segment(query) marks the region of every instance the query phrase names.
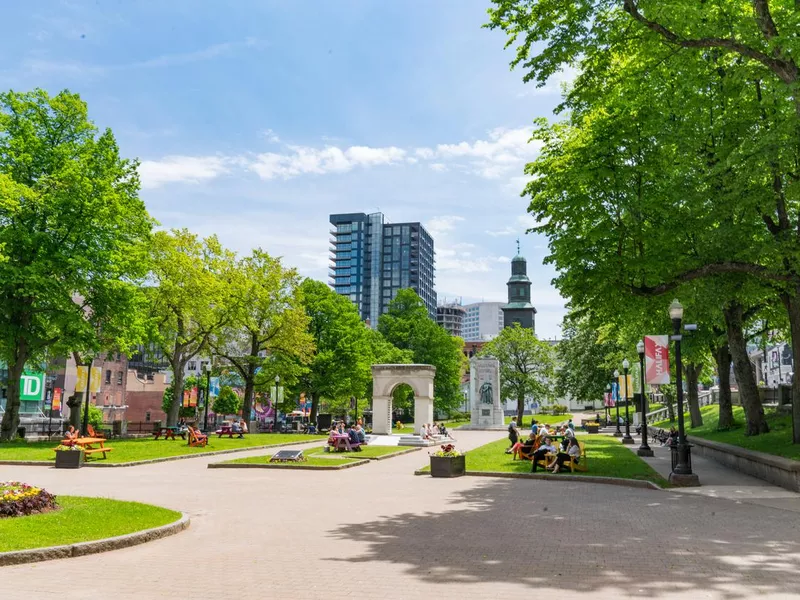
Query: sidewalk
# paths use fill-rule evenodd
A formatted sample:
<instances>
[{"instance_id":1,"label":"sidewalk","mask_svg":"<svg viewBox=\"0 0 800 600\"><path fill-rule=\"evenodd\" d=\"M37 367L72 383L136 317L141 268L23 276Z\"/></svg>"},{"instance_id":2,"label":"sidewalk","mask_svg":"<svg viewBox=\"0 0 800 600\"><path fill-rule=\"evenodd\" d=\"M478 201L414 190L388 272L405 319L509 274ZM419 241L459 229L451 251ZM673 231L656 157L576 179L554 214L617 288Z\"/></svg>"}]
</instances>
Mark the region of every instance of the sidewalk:
<instances>
[{"instance_id":1,"label":"sidewalk","mask_svg":"<svg viewBox=\"0 0 800 600\"><path fill-rule=\"evenodd\" d=\"M693 454L692 459L692 470L700 479L700 487L682 488L671 488L672 491L684 494L723 498L739 502L792 511L800 514L800 494L785 489L726 467L715 461ZM642 458L667 480L671 471L671 457L669 447L663 447L658 443L649 442L655 456ZM638 449L642 440L632 429L631 434L635 440L635 444L627 446L634 454ZM613 434L615 428L608 428L604 433Z\"/></svg>"}]
</instances>

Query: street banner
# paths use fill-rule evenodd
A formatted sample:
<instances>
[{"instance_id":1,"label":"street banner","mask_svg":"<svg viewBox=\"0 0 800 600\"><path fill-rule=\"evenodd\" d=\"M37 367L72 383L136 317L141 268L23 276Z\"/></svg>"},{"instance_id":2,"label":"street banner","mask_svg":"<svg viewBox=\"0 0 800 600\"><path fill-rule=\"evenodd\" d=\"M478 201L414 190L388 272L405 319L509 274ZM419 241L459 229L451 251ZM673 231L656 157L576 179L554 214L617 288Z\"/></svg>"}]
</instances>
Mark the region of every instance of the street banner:
<instances>
[{"instance_id":1,"label":"street banner","mask_svg":"<svg viewBox=\"0 0 800 600\"><path fill-rule=\"evenodd\" d=\"M189 407L195 407L197 406L197 402L198 388L196 387L192 387L189 393Z\"/></svg>"},{"instance_id":2,"label":"street banner","mask_svg":"<svg viewBox=\"0 0 800 600\"><path fill-rule=\"evenodd\" d=\"M618 397L621 399L629 399L633 397L634 390L632 378L631 374L627 374L627 388L626 386L625 375L620 375L618 379L618 386L619 390Z\"/></svg>"},{"instance_id":3,"label":"street banner","mask_svg":"<svg viewBox=\"0 0 800 600\"><path fill-rule=\"evenodd\" d=\"M77 377L75 387L75 392L85 392L86 390L88 373L88 367L84 366L77 366ZM92 367L90 387L90 393L96 394L100 391L102 374L102 370L101 367Z\"/></svg>"},{"instance_id":4,"label":"street banner","mask_svg":"<svg viewBox=\"0 0 800 600\"><path fill-rule=\"evenodd\" d=\"M45 384L44 386L45 372L25 372L20 379L20 400L25 401L42 401L44 398Z\"/></svg>"},{"instance_id":5,"label":"street banner","mask_svg":"<svg viewBox=\"0 0 800 600\"><path fill-rule=\"evenodd\" d=\"M635 364L631 370L631 375L633 379L633 387L630 391L631 396L637 395L641 392L642 388L641 381L641 369L639 364Z\"/></svg>"},{"instance_id":6,"label":"street banner","mask_svg":"<svg viewBox=\"0 0 800 600\"><path fill-rule=\"evenodd\" d=\"M617 382L612 382L611 402L609 406L614 407L620 398L618 384Z\"/></svg>"},{"instance_id":7,"label":"street banner","mask_svg":"<svg viewBox=\"0 0 800 600\"><path fill-rule=\"evenodd\" d=\"M62 388L54 388L51 406L51 411L61 411L62 392Z\"/></svg>"},{"instance_id":8,"label":"street banner","mask_svg":"<svg viewBox=\"0 0 800 600\"><path fill-rule=\"evenodd\" d=\"M657 385L670 383L669 349L669 336L665 335L651 335L645 337L645 371L646 375L645 382L648 384L653 384Z\"/></svg>"},{"instance_id":9,"label":"street banner","mask_svg":"<svg viewBox=\"0 0 800 600\"><path fill-rule=\"evenodd\" d=\"M604 406L607 407L612 407L615 405L611 393L605 393L604 396Z\"/></svg>"},{"instance_id":10,"label":"street banner","mask_svg":"<svg viewBox=\"0 0 800 600\"><path fill-rule=\"evenodd\" d=\"M220 392L220 377L210 377L210 386L209 395L212 397L218 397Z\"/></svg>"},{"instance_id":11,"label":"street banner","mask_svg":"<svg viewBox=\"0 0 800 600\"><path fill-rule=\"evenodd\" d=\"M183 394L182 407L185 407L184 408L189 406L189 392L188 390L184 390Z\"/></svg>"}]
</instances>

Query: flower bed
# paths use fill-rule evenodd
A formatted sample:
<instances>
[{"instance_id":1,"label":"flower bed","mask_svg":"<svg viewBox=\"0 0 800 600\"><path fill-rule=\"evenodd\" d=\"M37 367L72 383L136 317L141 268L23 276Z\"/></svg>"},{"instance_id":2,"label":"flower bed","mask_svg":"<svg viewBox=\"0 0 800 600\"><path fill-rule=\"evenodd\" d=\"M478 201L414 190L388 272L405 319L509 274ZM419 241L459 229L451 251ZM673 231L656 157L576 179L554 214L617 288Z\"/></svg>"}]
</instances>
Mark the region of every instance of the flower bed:
<instances>
[{"instance_id":1,"label":"flower bed","mask_svg":"<svg viewBox=\"0 0 800 600\"><path fill-rule=\"evenodd\" d=\"M33 514L46 512L57 508L56 497L43 489L18 482L0 482L0 518L25 516Z\"/></svg>"}]
</instances>

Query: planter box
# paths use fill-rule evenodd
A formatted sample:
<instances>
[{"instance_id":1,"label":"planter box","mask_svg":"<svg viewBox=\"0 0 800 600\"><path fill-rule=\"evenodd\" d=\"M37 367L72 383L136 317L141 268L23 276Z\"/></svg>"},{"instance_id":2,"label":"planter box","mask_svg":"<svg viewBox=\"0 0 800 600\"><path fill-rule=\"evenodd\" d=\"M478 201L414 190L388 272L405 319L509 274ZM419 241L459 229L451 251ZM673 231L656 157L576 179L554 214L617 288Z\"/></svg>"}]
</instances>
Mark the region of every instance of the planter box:
<instances>
[{"instance_id":1,"label":"planter box","mask_svg":"<svg viewBox=\"0 0 800 600\"><path fill-rule=\"evenodd\" d=\"M465 475L465 454L457 457L440 457L430 456L431 477L457 477Z\"/></svg>"},{"instance_id":2,"label":"planter box","mask_svg":"<svg viewBox=\"0 0 800 600\"><path fill-rule=\"evenodd\" d=\"M595 434L599 433L599 425L588 425L587 428L587 432L590 434Z\"/></svg>"},{"instance_id":3,"label":"planter box","mask_svg":"<svg viewBox=\"0 0 800 600\"><path fill-rule=\"evenodd\" d=\"M84 456L84 452L80 451L56 451L56 457L55 468L69 468L74 469L82 467Z\"/></svg>"}]
</instances>

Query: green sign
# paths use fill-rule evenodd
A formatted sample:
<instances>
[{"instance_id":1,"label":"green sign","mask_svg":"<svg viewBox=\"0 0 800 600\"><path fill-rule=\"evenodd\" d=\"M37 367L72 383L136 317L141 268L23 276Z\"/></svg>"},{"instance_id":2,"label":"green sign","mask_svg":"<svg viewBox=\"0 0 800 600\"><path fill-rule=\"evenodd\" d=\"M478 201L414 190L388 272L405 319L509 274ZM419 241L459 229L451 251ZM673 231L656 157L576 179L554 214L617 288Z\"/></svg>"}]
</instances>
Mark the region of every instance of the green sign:
<instances>
[{"instance_id":1,"label":"green sign","mask_svg":"<svg viewBox=\"0 0 800 600\"><path fill-rule=\"evenodd\" d=\"M45 376L45 372L36 372L30 373L26 372L21 376L20 385L20 400L25 401L42 401L44 397L45 385L44 386Z\"/></svg>"}]
</instances>

